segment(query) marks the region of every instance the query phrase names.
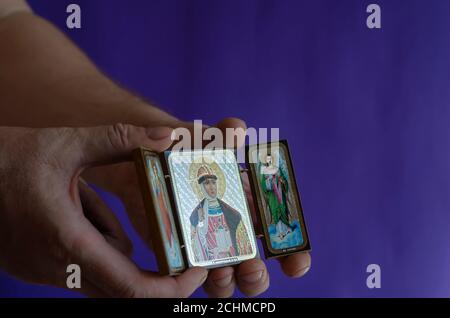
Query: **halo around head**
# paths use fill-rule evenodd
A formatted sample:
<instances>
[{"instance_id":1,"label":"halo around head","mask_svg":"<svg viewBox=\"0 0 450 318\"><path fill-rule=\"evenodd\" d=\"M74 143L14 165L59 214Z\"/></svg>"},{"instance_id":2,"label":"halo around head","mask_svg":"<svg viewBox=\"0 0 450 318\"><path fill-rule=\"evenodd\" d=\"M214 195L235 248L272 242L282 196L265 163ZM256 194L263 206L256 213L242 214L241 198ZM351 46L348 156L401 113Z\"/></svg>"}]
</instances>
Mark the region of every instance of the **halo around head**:
<instances>
[{"instance_id":1,"label":"halo around head","mask_svg":"<svg viewBox=\"0 0 450 318\"><path fill-rule=\"evenodd\" d=\"M279 149L278 147L274 147L268 148L269 147L265 147L258 150L258 158L261 163L266 164L267 162L267 156L269 153L272 159L272 163L273 165L278 167L280 166L279 159Z\"/></svg>"},{"instance_id":2,"label":"halo around head","mask_svg":"<svg viewBox=\"0 0 450 318\"><path fill-rule=\"evenodd\" d=\"M203 200L204 196L202 191L201 186L198 181L199 168L201 174L206 170L208 170L217 177L217 198L222 199L224 194L226 190L226 182L224 174L222 170L219 166L211 157L202 155L202 158L196 158L196 160L190 164L189 169L189 181L193 191L197 197L199 201Z\"/></svg>"}]
</instances>

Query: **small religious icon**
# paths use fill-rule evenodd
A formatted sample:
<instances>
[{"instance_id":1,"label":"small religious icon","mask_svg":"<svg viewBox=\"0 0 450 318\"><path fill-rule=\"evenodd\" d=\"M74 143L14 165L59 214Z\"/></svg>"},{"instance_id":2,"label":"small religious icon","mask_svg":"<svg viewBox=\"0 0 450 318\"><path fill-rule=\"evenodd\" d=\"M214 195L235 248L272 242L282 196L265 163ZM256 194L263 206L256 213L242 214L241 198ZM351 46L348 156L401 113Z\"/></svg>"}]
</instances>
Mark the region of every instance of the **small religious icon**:
<instances>
[{"instance_id":1,"label":"small religious icon","mask_svg":"<svg viewBox=\"0 0 450 318\"><path fill-rule=\"evenodd\" d=\"M205 266L239 261L256 257L256 243L246 199L239 173L239 169L234 154L228 150L212 151L203 150L190 152L172 152L169 156L169 164L177 205L181 220L186 220L181 226L187 243L187 253L192 264Z\"/></svg>"},{"instance_id":2,"label":"small religious icon","mask_svg":"<svg viewBox=\"0 0 450 318\"><path fill-rule=\"evenodd\" d=\"M174 268L179 268L183 266L183 261L179 242L177 234L175 230L175 226L171 208L170 207L166 187L164 181L164 176L162 172L160 163L157 157L147 156L147 164L152 167L150 175L152 194L159 225L162 230L164 244L167 254L167 259L170 266Z\"/></svg>"},{"instance_id":3,"label":"small religious icon","mask_svg":"<svg viewBox=\"0 0 450 318\"><path fill-rule=\"evenodd\" d=\"M217 176L207 163L198 167L197 180L204 198L200 202L194 209L190 217L192 240L193 247L197 261L202 261L226 258L238 255L251 254L251 247L246 228L242 220L241 213L226 203L218 197L217 186Z\"/></svg>"},{"instance_id":4,"label":"small religious icon","mask_svg":"<svg viewBox=\"0 0 450 318\"><path fill-rule=\"evenodd\" d=\"M310 244L287 141L282 141L246 146L246 169L241 168L237 161L236 153L228 149L169 150L162 153L156 153L148 149L140 148L134 151L135 161L144 202L153 247L161 274L178 275L188 267L198 266L212 268L233 265L259 256L253 222L258 223L258 237L262 239L266 258L277 257L310 250ZM246 192L240 175L248 173L251 191ZM253 220L247 199L251 195L257 218Z\"/></svg>"},{"instance_id":5,"label":"small religious icon","mask_svg":"<svg viewBox=\"0 0 450 318\"><path fill-rule=\"evenodd\" d=\"M164 274L176 275L182 272L185 268L185 263L183 257L182 248L178 234L176 222L169 197L161 162L158 154L143 148L139 148L134 152L137 170L147 216L148 227L152 238L153 248L156 255L160 272Z\"/></svg>"},{"instance_id":6,"label":"small religious icon","mask_svg":"<svg viewBox=\"0 0 450 318\"><path fill-rule=\"evenodd\" d=\"M304 222L302 209L291 164L290 157L286 143L278 143L276 144L266 144L251 146L248 149L248 153L251 176L253 181L263 227L267 238L267 249L274 255L284 253L288 251L309 250L309 243Z\"/></svg>"}]
</instances>

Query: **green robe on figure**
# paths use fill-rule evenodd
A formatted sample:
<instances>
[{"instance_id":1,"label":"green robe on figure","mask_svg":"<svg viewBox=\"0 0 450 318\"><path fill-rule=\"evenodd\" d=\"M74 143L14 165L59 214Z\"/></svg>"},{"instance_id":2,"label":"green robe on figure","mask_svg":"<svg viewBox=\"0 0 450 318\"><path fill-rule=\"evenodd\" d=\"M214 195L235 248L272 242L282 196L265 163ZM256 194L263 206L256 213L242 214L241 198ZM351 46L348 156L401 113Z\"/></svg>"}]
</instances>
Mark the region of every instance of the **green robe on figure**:
<instances>
[{"instance_id":1,"label":"green robe on figure","mask_svg":"<svg viewBox=\"0 0 450 318\"><path fill-rule=\"evenodd\" d=\"M287 199L286 195L288 190L288 185L287 178L285 174L281 168L278 168L276 174L265 174L261 173L261 177L260 181L263 192L271 213L272 222L277 225L280 220L289 228L291 228L288 217L289 213L287 206Z\"/></svg>"}]
</instances>

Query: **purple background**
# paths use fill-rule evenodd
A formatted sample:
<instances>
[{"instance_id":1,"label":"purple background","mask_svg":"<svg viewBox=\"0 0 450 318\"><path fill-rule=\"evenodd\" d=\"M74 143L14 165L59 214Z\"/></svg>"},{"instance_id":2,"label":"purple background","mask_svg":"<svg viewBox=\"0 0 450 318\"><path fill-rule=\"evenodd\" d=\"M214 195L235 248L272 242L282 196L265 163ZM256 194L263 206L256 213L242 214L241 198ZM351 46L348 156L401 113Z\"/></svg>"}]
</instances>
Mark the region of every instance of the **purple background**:
<instances>
[{"instance_id":1,"label":"purple background","mask_svg":"<svg viewBox=\"0 0 450 318\"><path fill-rule=\"evenodd\" d=\"M211 124L227 116L242 117L252 127L281 127L281 137L289 139L313 248L313 267L302 280L290 280L282 274L276 261L267 261L271 276L271 288L262 295L267 297L348 296L376 297L385 296L450 296L450 195L450 104L450 1L432 1L309 1L218 1L144 1L82 0L72 1L36 0L31 2L37 13L49 19L70 36L109 75L134 91L164 106L166 110L186 120L201 119ZM0 278L0 296L78 296L77 293L22 283L1 273ZM121 218L135 245L134 258L141 266L155 268L153 255L148 251L132 229L118 200L104 192L104 196ZM365 7L372 2L382 6L382 30L369 30L365 25ZM65 29L66 5L73 1L82 7L82 30ZM371 263L380 264L382 269L382 289L370 290L365 286L366 266ZM194 296L204 296L204 291L197 291Z\"/></svg>"}]
</instances>

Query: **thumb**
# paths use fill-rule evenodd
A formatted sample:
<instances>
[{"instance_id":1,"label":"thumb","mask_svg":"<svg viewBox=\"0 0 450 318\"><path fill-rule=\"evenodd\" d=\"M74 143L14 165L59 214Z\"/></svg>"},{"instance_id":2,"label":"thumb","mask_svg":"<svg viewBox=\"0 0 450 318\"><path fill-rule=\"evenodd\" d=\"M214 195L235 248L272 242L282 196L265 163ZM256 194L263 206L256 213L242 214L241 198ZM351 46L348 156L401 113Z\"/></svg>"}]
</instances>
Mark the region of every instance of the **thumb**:
<instances>
[{"instance_id":1,"label":"thumb","mask_svg":"<svg viewBox=\"0 0 450 318\"><path fill-rule=\"evenodd\" d=\"M77 150L79 155L77 164L80 166L90 166L118 162L131 159L131 154L134 149L140 147L145 147L157 152L163 151L171 145L171 136L173 129L166 127L139 127L127 124L119 124L112 125L82 128L76 128Z\"/></svg>"}]
</instances>

